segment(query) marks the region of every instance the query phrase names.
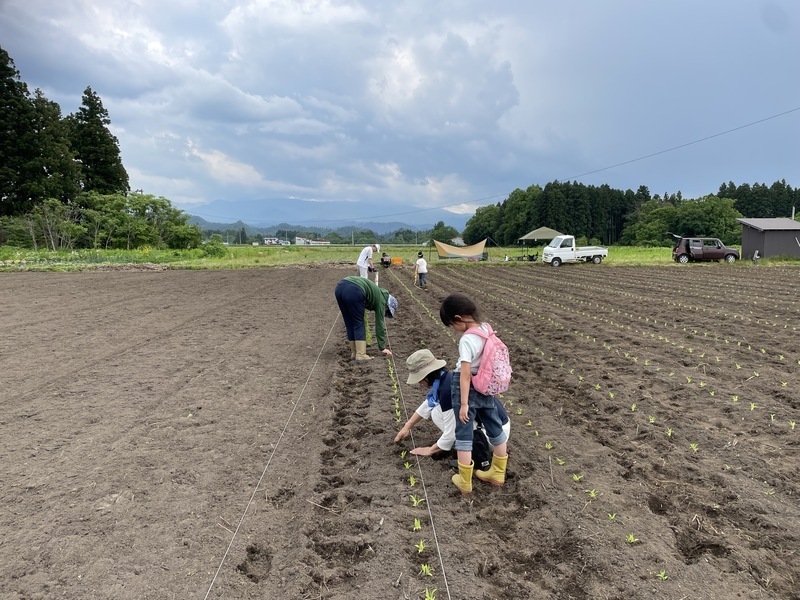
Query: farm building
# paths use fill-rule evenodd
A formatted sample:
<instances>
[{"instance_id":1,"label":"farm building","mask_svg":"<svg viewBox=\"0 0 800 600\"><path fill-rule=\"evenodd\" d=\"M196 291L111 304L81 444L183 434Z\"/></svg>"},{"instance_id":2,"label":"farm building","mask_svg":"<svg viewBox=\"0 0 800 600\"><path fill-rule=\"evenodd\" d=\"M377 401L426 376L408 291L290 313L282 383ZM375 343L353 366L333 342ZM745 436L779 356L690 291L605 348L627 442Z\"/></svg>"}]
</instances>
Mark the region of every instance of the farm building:
<instances>
[{"instance_id":1,"label":"farm building","mask_svg":"<svg viewBox=\"0 0 800 600\"><path fill-rule=\"evenodd\" d=\"M756 251L761 258L787 257L800 258L800 223L790 218L741 218L737 219L742 225L742 258L753 258Z\"/></svg>"}]
</instances>

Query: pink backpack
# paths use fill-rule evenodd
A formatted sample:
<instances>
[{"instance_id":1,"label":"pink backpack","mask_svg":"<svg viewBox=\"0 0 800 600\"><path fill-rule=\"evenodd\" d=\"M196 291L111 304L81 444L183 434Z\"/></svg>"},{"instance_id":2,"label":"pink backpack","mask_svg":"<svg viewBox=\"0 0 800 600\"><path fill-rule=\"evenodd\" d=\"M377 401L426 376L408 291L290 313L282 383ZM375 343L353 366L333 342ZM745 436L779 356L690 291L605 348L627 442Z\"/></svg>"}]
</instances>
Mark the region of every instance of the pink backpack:
<instances>
[{"instance_id":1,"label":"pink backpack","mask_svg":"<svg viewBox=\"0 0 800 600\"><path fill-rule=\"evenodd\" d=\"M488 334L478 327L472 327L463 332L474 334L483 338L485 342L480 365L476 374L472 375L472 384L476 391L487 396L495 396L507 391L511 379L512 369L510 363L508 348L495 333L490 325L486 324Z\"/></svg>"}]
</instances>

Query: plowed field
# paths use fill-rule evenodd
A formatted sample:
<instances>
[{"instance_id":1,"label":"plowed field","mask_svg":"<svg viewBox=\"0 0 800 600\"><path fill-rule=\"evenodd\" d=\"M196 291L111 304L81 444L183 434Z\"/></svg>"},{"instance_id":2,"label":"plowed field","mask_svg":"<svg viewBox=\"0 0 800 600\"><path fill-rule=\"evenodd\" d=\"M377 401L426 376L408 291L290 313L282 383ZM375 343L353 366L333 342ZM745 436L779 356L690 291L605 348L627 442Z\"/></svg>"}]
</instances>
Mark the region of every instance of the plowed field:
<instances>
[{"instance_id":1,"label":"plowed field","mask_svg":"<svg viewBox=\"0 0 800 600\"><path fill-rule=\"evenodd\" d=\"M800 402L800 268L677 264L658 268L569 265L557 269L537 264L432 265L427 292L413 286L411 269L396 266L380 272L380 283L400 299L398 318L388 321L392 357L351 363L332 289L353 267L327 266L238 271L91 272L71 274L7 273L0 280L0 598L125 598L414 599L426 597L464 599L800 599L800 479L798 475ZM405 357L425 346L454 366L457 340L438 320L439 302L454 290L468 293L510 348L515 380L503 399L512 421L507 484L496 489L476 481L474 494L462 497L451 484L449 461L400 455L414 444L393 444L394 433L421 401L419 387L406 385ZM439 437L432 423L415 427L413 443L429 445Z\"/></svg>"}]
</instances>

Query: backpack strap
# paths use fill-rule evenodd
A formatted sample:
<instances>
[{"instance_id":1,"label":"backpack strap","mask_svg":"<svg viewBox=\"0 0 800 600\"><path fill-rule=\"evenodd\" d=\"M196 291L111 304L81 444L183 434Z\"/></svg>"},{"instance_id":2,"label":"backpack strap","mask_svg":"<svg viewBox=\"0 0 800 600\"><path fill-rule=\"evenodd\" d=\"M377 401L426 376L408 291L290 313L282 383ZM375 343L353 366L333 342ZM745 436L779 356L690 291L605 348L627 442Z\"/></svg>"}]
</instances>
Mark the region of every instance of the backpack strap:
<instances>
[{"instance_id":1,"label":"backpack strap","mask_svg":"<svg viewBox=\"0 0 800 600\"><path fill-rule=\"evenodd\" d=\"M490 324L486 323L486 326L488 330L488 333L484 331L479 327L473 326L464 331L464 335L469 333L477 335L485 339L494 334L494 332Z\"/></svg>"}]
</instances>

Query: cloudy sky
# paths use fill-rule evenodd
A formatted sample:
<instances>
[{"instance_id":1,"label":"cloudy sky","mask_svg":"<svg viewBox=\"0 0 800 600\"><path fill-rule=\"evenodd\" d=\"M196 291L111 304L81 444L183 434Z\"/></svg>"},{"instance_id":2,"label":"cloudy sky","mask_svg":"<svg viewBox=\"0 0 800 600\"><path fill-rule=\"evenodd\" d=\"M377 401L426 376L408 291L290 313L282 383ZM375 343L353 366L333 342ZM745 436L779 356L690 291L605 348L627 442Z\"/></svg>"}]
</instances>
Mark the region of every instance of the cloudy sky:
<instances>
[{"instance_id":1,"label":"cloudy sky","mask_svg":"<svg viewBox=\"0 0 800 600\"><path fill-rule=\"evenodd\" d=\"M168 198L182 209L212 221L317 223L336 228L344 221L397 221L421 226L441 220L460 229L477 207L501 201L514 189L561 179L634 190L645 184L654 195L680 191L689 198L716 192L722 182L770 183L782 179L800 188L800 2L793 0L0 0L0 44L11 56L31 91L38 87L67 114L77 110L87 85L99 94L109 112L133 189Z\"/></svg>"}]
</instances>

